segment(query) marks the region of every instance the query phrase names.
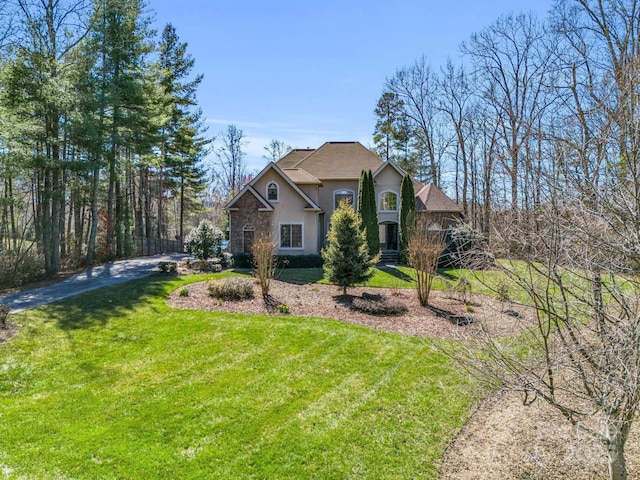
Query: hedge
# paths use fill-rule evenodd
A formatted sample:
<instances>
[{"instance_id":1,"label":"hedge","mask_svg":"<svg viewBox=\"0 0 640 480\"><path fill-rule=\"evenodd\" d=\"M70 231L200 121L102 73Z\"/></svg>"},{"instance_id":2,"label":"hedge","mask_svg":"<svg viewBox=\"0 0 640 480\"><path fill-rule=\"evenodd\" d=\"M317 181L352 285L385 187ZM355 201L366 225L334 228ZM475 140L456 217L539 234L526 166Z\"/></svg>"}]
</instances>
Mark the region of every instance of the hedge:
<instances>
[{"instance_id":1,"label":"hedge","mask_svg":"<svg viewBox=\"0 0 640 480\"><path fill-rule=\"evenodd\" d=\"M321 255L317 254L311 254L307 255L278 255L278 268L322 268L323 262ZM233 268L253 268L253 264L252 255L247 253L233 254Z\"/></svg>"}]
</instances>

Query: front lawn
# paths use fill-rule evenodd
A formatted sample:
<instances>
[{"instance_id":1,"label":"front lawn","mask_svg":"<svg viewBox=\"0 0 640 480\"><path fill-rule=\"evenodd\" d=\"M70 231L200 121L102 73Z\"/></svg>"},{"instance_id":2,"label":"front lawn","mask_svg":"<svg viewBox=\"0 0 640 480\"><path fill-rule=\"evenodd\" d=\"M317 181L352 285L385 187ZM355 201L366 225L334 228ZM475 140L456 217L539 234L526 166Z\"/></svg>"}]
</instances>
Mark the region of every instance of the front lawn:
<instances>
[{"instance_id":1,"label":"front lawn","mask_svg":"<svg viewBox=\"0 0 640 480\"><path fill-rule=\"evenodd\" d=\"M466 278L470 283L473 292L494 295L498 283L508 281L507 277L502 273L496 270L480 271L473 271L465 269L440 269L433 285L434 290L446 290L454 287L462 277ZM415 274L413 268L406 266L400 265L396 266L385 266L377 267L372 279L367 282L365 286L374 287L397 288L415 288ZM298 283L328 283L323 277L323 268L298 268L296 269L282 269L277 272L277 278L283 281ZM517 294L516 288L512 285L512 293L520 299L525 300L521 294ZM247 273L251 270L240 270Z\"/></svg>"},{"instance_id":2,"label":"front lawn","mask_svg":"<svg viewBox=\"0 0 640 480\"><path fill-rule=\"evenodd\" d=\"M237 315L168 308L164 298L183 283L200 280L212 275L183 278L153 277L90 293L12 317L23 326L15 338L0 349L0 471L8 478L359 478L436 478L443 451L469 414L473 398L468 380L446 359L432 351L426 340L384 333L335 321L292 316Z\"/></svg>"}]
</instances>

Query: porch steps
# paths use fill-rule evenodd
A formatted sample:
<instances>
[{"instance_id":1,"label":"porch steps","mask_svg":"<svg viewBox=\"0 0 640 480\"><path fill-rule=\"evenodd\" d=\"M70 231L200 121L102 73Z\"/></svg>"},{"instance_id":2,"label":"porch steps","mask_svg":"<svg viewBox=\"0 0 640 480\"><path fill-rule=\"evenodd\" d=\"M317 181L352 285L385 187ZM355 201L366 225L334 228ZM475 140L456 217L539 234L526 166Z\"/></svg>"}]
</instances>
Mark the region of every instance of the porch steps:
<instances>
[{"instance_id":1,"label":"porch steps","mask_svg":"<svg viewBox=\"0 0 640 480\"><path fill-rule=\"evenodd\" d=\"M381 254L380 259L378 263L381 264L399 263L399 256L398 251L382 251Z\"/></svg>"}]
</instances>

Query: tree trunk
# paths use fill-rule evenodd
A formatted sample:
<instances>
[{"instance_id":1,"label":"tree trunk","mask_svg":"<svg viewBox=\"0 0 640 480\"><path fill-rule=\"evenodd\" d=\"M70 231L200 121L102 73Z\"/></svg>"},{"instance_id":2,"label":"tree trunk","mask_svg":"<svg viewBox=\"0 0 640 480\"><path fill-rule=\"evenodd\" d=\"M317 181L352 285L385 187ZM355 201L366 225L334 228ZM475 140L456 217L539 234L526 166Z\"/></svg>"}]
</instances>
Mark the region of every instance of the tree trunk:
<instances>
[{"instance_id":1,"label":"tree trunk","mask_svg":"<svg viewBox=\"0 0 640 480\"><path fill-rule=\"evenodd\" d=\"M99 181L99 174L100 168L96 166L93 173L92 197L91 212L91 224L87 248L87 265L92 266L94 261L94 257L98 225Z\"/></svg>"},{"instance_id":2,"label":"tree trunk","mask_svg":"<svg viewBox=\"0 0 640 480\"><path fill-rule=\"evenodd\" d=\"M615 426L610 424L607 429L606 442L608 460L609 474L610 480L627 480L627 474L626 463L624 455L624 448L625 440L619 431Z\"/></svg>"}]
</instances>

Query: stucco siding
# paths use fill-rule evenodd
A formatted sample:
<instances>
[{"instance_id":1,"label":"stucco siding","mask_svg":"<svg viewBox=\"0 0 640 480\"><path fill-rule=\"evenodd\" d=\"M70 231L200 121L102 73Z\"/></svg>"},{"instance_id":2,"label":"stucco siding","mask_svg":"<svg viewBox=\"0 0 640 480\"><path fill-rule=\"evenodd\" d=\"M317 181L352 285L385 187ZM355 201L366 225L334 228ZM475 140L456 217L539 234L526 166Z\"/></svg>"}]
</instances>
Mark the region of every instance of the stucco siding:
<instances>
[{"instance_id":1,"label":"stucco siding","mask_svg":"<svg viewBox=\"0 0 640 480\"><path fill-rule=\"evenodd\" d=\"M311 212L303 210L309 205L276 171L272 170L267 172L255 183L254 188L267 199L267 186L274 181L278 187L278 201L268 200L274 209L271 218L271 239L277 243L278 254L304 254L317 253L318 249L317 242L317 212ZM298 224L303 223L303 248L280 248L280 224Z\"/></svg>"},{"instance_id":2,"label":"stucco siding","mask_svg":"<svg viewBox=\"0 0 640 480\"><path fill-rule=\"evenodd\" d=\"M358 191L358 181L340 180L338 181L323 181L323 186L319 187L319 205L325 213L325 218L329 219L334 211L334 192L341 190L351 190L354 194L354 205L357 201Z\"/></svg>"}]
</instances>

